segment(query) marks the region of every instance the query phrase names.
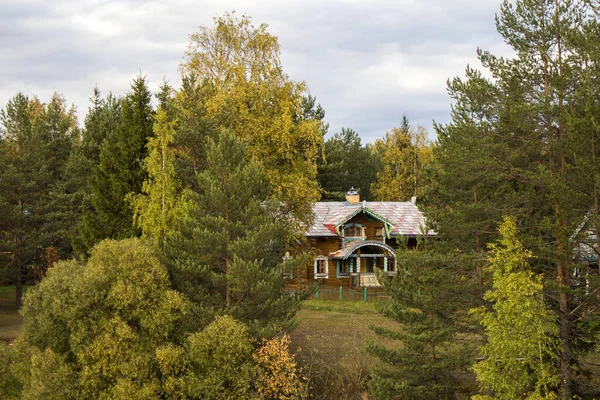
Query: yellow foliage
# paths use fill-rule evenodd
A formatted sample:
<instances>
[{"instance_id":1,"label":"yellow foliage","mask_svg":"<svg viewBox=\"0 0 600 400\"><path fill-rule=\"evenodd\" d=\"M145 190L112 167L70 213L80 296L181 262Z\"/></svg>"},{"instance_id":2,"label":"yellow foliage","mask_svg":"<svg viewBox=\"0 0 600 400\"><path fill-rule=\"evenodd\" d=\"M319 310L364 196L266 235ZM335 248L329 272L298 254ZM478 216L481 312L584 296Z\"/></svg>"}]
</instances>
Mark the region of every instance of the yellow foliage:
<instances>
[{"instance_id":1,"label":"yellow foliage","mask_svg":"<svg viewBox=\"0 0 600 400\"><path fill-rule=\"evenodd\" d=\"M420 177L423 166L432 160L432 148L426 129L418 125L417 129L405 128L394 128L385 135L384 139L378 139L375 143L375 149L382 159L384 166L377 174L377 179L371 186L371 192L378 201L407 201L413 196L419 197L422 185Z\"/></svg>"},{"instance_id":2,"label":"yellow foliage","mask_svg":"<svg viewBox=\"0 0 600 400\"><path fill-rule=\"evenodd\" d=\"M298 399L302 397L305 378L300 376L294 354L289 353L289 348L290 340L289 336L285 335L282 337L269 340L263 339L263 344L255 356L258 363L258 380L257 385L258 391L262 399Z\"/></svg>"},{"instance_id":3,"label":"yellow foliage","mask_svg":"<svg viewBox=\"0 0 600 400\"><path fill-rule=\"evenodd\" d=\"M231 13L215 19L213 28L201 27L198 33L191 35L185 61L180 68L183 74L196 75L198 84L208 89L204 106L207 117L215 121L217 126L228 129L248 146L248 157L259 160L265 167L269 181L273 187L277 199L290 206L289 210L302 220L306 219L310 212L310 203L319 200L319 189L315 182L316 164L323 141L321 121L302 119L301 101L307 90L304 82L294 82L284 73L279 57L279 45L276 37L268 33L265 24L255 27L247 16L237 18Z\"/></svg>"}]
</instances>

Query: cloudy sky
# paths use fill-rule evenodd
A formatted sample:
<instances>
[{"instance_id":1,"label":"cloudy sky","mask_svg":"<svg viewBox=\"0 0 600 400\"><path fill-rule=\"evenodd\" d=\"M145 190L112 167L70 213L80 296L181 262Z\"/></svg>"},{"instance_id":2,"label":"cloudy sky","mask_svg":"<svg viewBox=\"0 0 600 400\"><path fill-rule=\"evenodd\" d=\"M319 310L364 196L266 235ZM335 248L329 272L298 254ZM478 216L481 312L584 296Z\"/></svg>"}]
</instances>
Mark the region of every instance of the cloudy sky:
<instances>
[{"instance_id":1,"label":"cloudy sky","mask_svg":"<svg viewBox=\"0 0 600 400\"><path fill-rule=\"evenodd\" d=\"M365 141L372 141L399 123L404 112L414 124L420 124L431 130L432 121L448 122L451 101L446 92L446 79L462 74L467 63L477 67L476 47L507 55L507 49L494 27L494 15L499 10L500 0L257 0L253 1L231 0L0 0L0 104L3 108L8 99L20 91L45 101L56 90L77 106L79 118L83 121L92 89L96 84L105 93L124 94L130 82L139 71L146 75L154 92L164 78L177 87L179 80L177 68L182 59L190 34L200 26L212 24L212 17L233 10L250 15L255 24L268 23L270 32L279 38L284 69L292 79L305 81L325 110L331 133L346 127L354 128Z\"/></svg>"}]
</instances>

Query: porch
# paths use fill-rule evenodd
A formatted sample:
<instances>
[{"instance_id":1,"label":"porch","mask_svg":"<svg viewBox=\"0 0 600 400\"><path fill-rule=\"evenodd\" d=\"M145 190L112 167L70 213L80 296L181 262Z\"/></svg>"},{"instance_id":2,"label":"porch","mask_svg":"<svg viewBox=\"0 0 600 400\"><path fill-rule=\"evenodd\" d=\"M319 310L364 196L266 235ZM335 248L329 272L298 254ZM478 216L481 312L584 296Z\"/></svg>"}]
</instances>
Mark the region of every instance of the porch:
<instances>
[{"instance_id":1,"label":"porch","mask_svg":"<svg viewBox=\"0 0 600 400\"><path fill-rule=\"evenodd\" d=\"M392 248L384 243L376 241L363 241L349 245L342 249L329 255L329 259L336 262L336 279L348 279L349 286L353 288L379 288L381 285L378 279L378 275L385 276L392 276L396 274L395 254Z\"/></svg>"}]
</instances>

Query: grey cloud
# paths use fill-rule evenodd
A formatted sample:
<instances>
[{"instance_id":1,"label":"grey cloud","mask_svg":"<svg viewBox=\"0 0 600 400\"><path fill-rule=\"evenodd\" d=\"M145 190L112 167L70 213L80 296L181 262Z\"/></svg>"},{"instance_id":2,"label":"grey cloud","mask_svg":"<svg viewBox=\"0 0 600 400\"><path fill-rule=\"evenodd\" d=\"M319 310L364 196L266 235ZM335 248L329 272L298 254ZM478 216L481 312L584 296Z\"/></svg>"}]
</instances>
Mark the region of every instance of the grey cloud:
<instances>
[{"instance_id":1,"label":"grey cloud","mask_svg":"<svg viewBox=\"0 0 600 400\"><path fill-rule=\"evenodd\" d=\"M0 107L20 89L43 98L56 89L77 105L82 121L93 86L97 84L103 92L123 93L128 90L130 81L140 70L147 75L154 91L164 78L178 85L178 65L182 60L189 35L202 25L211 25L213 16L232 10L252 16L255 24L268 23L270 32L279 37L284 68L293 80L304 80L326 110L331 132L339 131L342 126L352 127L362 135L364 141L373 141L399 122L405 112L413 122L431 128L432 118L444 123L449 119L450 102L445 89L446 79L462 74L466 63L477 64L475 53L477 46L503 52L502 38L495 32L493 17L499 6L499 0L407 0L393 1L313 0L282 2L275 0L252 1L216 0L199 2L194 0L158 1L130 0L126 1L108 0L52 1L35 0L11 1L0 4Z\"/></svg>"}]
</instances>

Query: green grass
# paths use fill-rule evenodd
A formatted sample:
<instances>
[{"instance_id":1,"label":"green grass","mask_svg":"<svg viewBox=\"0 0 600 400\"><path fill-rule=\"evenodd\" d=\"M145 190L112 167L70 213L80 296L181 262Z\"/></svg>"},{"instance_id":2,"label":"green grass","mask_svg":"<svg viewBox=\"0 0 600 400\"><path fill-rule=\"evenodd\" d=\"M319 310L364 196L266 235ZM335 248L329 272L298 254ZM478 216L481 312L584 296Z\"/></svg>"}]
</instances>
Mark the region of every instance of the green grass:
<instances>
[{"instance_id":1,"label":"green grass","mask_svg":"<svg viewBox=\"0 0 600 400\"><path fill-rule=\"evenodd\" d=\"M397 328L398 324L380 315L376 310L373 302L361 302L326 300L305 300L297 315L298 325L291 335L293 346L318 351L322 353L332 352L338 361L343 364L353 362L353 358L358 356L365 357L368 366L372 365L375 360L366 354L366 344L368 340L376 339L374 332L370 329L368 325L377 325L392 328ZM398 343L377 338L378 342L384 342L391 346L398 346Z\"/></svg>"},{"instance_id":2,"label":"green grass","mask_svg":"<svg viewBox=\"0 0 600 400\"><path fill-rule=\"evenodd\" d=\"M375 302L353 301L325 300L305 300L302 304L302 310L319 311L328 311L342 313L365 315L366 314L373 315L377 314Z\"/></svg>"},{"instance_id":3,"label":"green grass","mask_svg":"<svg viewBox=\"0 0 600 400\"><path fill-rule=\"evenodd\" d=\"M17 310L15 302L15 286L0 286L0 341L11 342L18 336L21 331L22 323L22 318Z\"/></svg>"},{"instance_id":4,"label":"green grass","mask_svg":"<svg viewBox=\"0 0 600 400\"><path fill-rule=\"evenodd\" d=\"M385 318L377 313L374 302L328 300L321 299L303 301L301 309L297 314L298 326L290 335L292 340L291 350L297 353L305 374L311 377L311 387L316 391L317 399L368 399L366 384L370 368L379 364L379 360L369 355L366 350L367 340L375 339L376 335L367 327L372 324L390 327L397 327L396 323ZM396 346L400 344L387 342L377 338L378 343L386 342L389 346Z\"/></svg>"},{"instance_id":5,"label":"green grass","mask_svg":"<svg viewBox=\"0 0 600 400\"><path fill-rule=\"evenodd\" d=\"M396 323L383 317L376 311L374 302L362 302L327 300L307 300L302 303L301 310L297 313L298 326L292 334L292 338L295 344L301 347L308 342L316 341L315 345L339 350L342 355L350 348L364 348L367 339L374 339L376 335L367 326L372 325L379 325L392 328L399 327Z\"/></svg>"}]
</instances>

